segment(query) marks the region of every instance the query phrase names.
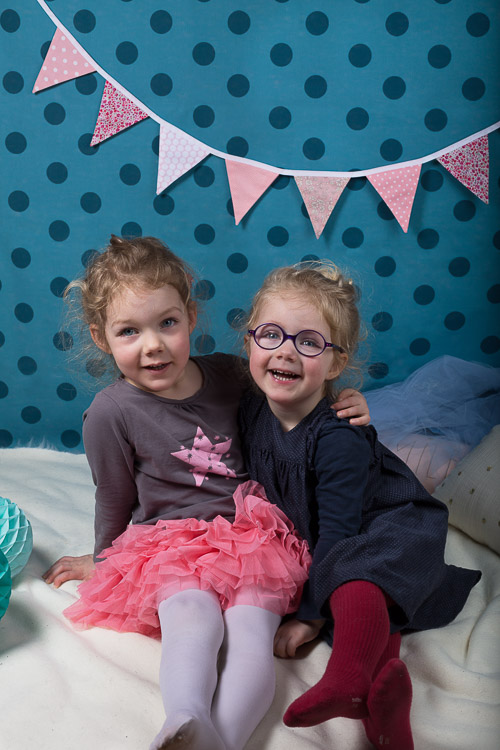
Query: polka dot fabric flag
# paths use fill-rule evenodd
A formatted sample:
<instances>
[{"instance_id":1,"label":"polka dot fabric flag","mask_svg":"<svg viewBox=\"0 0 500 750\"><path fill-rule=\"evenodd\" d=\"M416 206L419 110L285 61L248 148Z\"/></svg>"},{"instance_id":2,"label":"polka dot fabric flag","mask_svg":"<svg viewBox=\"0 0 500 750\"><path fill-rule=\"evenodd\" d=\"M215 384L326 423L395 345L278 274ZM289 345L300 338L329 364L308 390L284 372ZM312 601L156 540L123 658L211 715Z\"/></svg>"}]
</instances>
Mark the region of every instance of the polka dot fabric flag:
<instances>
[{"instance_id":1,"label":"polka dot fabric flag","mask_svg":"<svg viewBox=\"0 0 500 750\"><path fill-rule=\"evenodd\" d=\"M0 12L1 106L8 115L1 122L3 249L0 264L0 447L41 443L81 452L81 414L103 382L91 351L77 361L78 333L63 316L64 288L108 242L110 234L160 237L195 268L197 280L192 287L201 309L201 326L192 336L193 355L219 350L241 352L239 330L253 293L271 268L309 258L328 258L350 272L361 292L361 311L367 327L365 389L401 380L429 360L446 353L499 367L498 305L500 301L499 132L487 129L499 121L498 95L500 76L499 20L496 0L484 0L475 8L459 0L435 0L396 7L390 1L262 0L244 4L231 0L211 0L164 4L154 0L53 0L48 3L4 3ZM31 93L58 31L72 35L66 41L96 70ZM369 177L418 164L421 168L406 232ZM91 147L106 82L147 116ZM486 136L488 160L475 165L477 182L465 183L438 160ZM323 227L331 203L325 190L318 197L300 192L295 177L348 180ZM243 192L234 195L227 167L229 163L271 172L274 180L259 193L255 179L243 183ZM489 205L476 192L488 167ZM162 131L180 138L173 148L162 146ZM188 140L197 152L183 148Z\"/></svg>"}]
</instances>

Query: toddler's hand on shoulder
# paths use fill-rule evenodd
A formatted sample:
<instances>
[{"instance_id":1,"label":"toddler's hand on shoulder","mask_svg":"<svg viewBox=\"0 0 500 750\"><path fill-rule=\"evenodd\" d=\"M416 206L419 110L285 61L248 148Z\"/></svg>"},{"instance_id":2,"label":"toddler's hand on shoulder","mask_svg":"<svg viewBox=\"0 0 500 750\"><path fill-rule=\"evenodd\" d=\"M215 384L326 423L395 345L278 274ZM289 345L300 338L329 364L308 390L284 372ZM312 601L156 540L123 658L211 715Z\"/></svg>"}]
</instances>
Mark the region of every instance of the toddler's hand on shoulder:
<instances>
[{"instance_id":1,"label":"toddler's hand on shoulder","mask_svg":"<svg viewBox=\"0 0 500 750\"><path fill-rule=\"evenodd\" d=\"M325 620L314 620L304 621L296 619L290 619L282 624L277 630L274 641L274 654L279 657L284 658L293 658L298 648L302 645L315 639L318 635Z\"/></svg>"},{"instance_id":2,"label":"toddler's hand on shoulder","mask_svg":"<svg viewBox=\"0 0 500 750\"><path fill-rule=\"evenodd\" d=\"M360 426L364 426L370 424L370 415L368 405L366 399L360 392L353 389L344 389L339 395L338 399L333 405L338 417L348 419L351 424Z\"/></svg>"},{"instance_id":3,"label":"toddler's hand on shoulder","mask_svg":"<svg viewBox=\"0 0 500 750\"><path fill-rule=\"evenodd\" d=\"M54 588L59 588L60 585L70 580L86 580L92 577L95 567L92 554L75 557L65 556L56 561L42 576L43 580L48 584L54 584Z\"/></svg>"}]
</instances>

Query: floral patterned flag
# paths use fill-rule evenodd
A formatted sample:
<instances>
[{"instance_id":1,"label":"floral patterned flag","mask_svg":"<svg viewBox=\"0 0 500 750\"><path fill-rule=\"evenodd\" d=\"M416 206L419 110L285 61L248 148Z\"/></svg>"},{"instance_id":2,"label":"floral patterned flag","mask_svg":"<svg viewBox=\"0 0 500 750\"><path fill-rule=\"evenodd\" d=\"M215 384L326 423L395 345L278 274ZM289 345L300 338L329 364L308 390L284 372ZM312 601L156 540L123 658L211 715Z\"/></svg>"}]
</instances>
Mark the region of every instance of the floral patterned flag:
<instances>
[{"instance_id":1,"label":"floral patterned flag","mask_svg":"<svg viewBox=\"0 0 500 750\"><path fill-rule=\"evenodd\" d=\"M195 139L165 122L160 128L160 139L157 184L157 193L159 194L177 179L187 172L207 156L210 152L206 146Z\"/></svg>"},{"instance_id":2,"label":"floral patterned flag","mask_svg":"<svg viewBox=\"0 0 500 750\"><path fill-rule=\"evenodd\" d=\"M295 176L295 181L300 191L309 215L316 237L319 238L335 206L350 178L334 177Z\"/></svg>"},{"instance_id":3,"label":"floral patterned flag","mask_svg":"<svg viewBox=\"0 0 500 750\"><path fill-rule=\"evenodd\" d=\"M410 167L397 168L390 170L367 175L367 178L377 191L389 208L401 226L404 232L407 232L412 208L421 170L421 164L409 166Z\"/></svg>"},{"instance_id":4,"label":"floral patterned flag","mask_svg":"<svg viewBox=\"0 0 500 750\"><path fill-rule=\"evenodd\" d=\"M40 91L57 84L94 72L95 68L85 59L59 28L57 28L33 88L33 93Z\"/></svg>"},{"instance_id":5,"label":"floral patterned flag","mask_svg":"<svg viewBox=\"0 0 500 750\"><path fill-rule=\"evenodd\" d=\"M103 93L98 117L90 145L93 146L123 130L148 117L140 108L109 83L109 81L106 81Z\"/></svg>"},{"instance_id":6,"label":"floral patterned flag","mask_svg":"<svg viewBox=\"0 0 500 750\"><path fill-rule=\"evenodd\" d=\"M489 155L488 136L484 135L469 143L436 159L458 180L485 203L489 203Z\"/></svg>"}]
</instances>

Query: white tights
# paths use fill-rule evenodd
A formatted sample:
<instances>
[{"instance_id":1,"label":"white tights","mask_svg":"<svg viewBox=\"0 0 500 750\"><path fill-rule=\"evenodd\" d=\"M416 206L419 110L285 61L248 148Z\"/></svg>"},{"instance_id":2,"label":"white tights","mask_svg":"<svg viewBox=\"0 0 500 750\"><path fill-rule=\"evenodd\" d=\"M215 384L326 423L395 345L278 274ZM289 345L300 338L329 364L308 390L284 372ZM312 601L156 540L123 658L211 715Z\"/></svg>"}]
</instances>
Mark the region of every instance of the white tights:
<instances>
[{"instance_id":1,"label":"white tights","mask_svg":"<svg viewBox=\"0 0 500 750\"><path fill-rule=\"evenodd\" d=\"M273 639L281 617L259 607L238 604L222 613L217 595L193 589L175 594L159 604L159 615L162 633L162 656L160 668L160 687L166 714L165 724L151 745L149 750L166 750L170 748L196 750L242 750L252 733L271 705L275 688L275 676L273 654ZM220 677L216 670L220 655Z\"/></svg>"}]
</instances>

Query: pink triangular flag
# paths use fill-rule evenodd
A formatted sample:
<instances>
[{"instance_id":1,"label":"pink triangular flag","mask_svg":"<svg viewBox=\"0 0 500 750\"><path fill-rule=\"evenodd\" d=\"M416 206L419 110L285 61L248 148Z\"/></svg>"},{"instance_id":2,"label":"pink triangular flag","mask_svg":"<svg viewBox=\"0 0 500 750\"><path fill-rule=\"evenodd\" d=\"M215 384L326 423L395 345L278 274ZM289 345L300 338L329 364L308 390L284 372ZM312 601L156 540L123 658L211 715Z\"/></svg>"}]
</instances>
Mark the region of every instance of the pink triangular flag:
<instances>
[{"instance_id":1,"label":"pink triangular flag","mask_svg":"<svg viewBox=\"0 0 500 750\"><path fill-rule=\"evenodd\" d=\"M369 175L367 177L370 182L380 195L390 209L401 226L404 232L407 232L416 190L418 184L421 168L421 164L410 166L410 167L398 168Z\"/></svg>"},{"instance_id":2,"label":"pink triangular flag","mask_svg":"<svg viewBox=\"0 0 500 750\"><path fill-rule=\"evenodd\" d=\"M160 193L176 180L205 158L211 151L203 144L165 122L160 128L160 137L157 184L157 193Z\"/></svg>"},{"instance_id":3,"label":"pink triangular flag","mask_svg":"<svg viewBox=\"0 0 500 750\"><path fill-rule=\"evenodd\" d=\"M226 166L233 205L236 226L255 203L267 189L277 178L279 174L274 172L240 162L226 159Z\"/></svg>"},{"instance_id":4,"label":"pink triangular flag","mask_svg":"<svg viewBox=\"0 0 500 750\"><path fill-rule=\"evenodd\" d=\"M148 117L142 110L123 94L106 81L101 101L100 108L93 136L90 145L93 146L123 130Z\"/></svg>"},{"instance_id":5,"label":"pink triangular flag","mask_svg":"<svg viewBox=\"0 0 500 750\"><path fill-rule=\"evenodd\" d=\"M81 54L59 28L57 28L33 88L33 93L37 92L57 84L92 73L95 69Z\"/></svg>"},{"instance_id":6,"label":"pink triangular flag","mask_svg":"<svg viewBox=\"0 0 500 750\"><path fill-rule=\"evenodd\" d=\"M307 209L316 237L319 238L338 200L350 178L336 177L331 177L295 176L295 181L299 189Z\"/></svg>"},{"instance_id":7,"label":"pink triangular flag","mask_svg":"<svg viewBox=\"0 0 500 750\"><path fill-rule=\"evenodd\" d=\"M484 202L488 205L489 199L489 158L488 135L483 135L476 140L446 154L437 159L453 176Z\"/></svg>"}]
</instances>

